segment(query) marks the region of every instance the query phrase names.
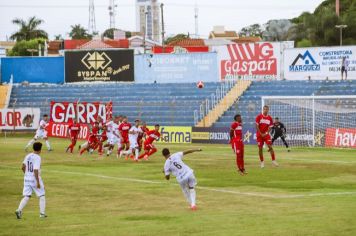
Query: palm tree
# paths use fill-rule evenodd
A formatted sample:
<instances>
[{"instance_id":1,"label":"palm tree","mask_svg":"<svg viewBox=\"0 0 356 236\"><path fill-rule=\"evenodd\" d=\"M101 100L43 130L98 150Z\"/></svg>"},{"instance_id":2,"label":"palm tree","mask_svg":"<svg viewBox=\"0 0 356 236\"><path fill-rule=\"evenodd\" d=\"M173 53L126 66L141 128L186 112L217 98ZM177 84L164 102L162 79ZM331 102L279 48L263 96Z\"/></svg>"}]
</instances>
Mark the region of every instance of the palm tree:
<instances>
[{"instance_id":1,"label":"palm tree","mask_svg":"<svg viewBox=\"0 0 356 236\"><path fill-rule=\"evenodd\" d=\"M91 39L92 37L92 35L88 34L86 29L79 24L76 25L72 26L71 27L71 33L70 31L69 36L73 39Z\"/></svg>"},{"instance_id":2,"label":"palm tree","mask_svg":"<svg viewBox=\"0 0 356 236\"><path fill-rule=\"evenodd\" d=\"M19 31L10 36L10 39L18 41L25 40L29 40L37 38L43 38L47 39L48 35L44 30L38 29L38 26L44 22L42 19L39 19L34 16L28 19L28 22L24 21L24 20L19 18L15 18L12 22L12 23L17 25L20 27Z\"/></svg>"}]
</instances>

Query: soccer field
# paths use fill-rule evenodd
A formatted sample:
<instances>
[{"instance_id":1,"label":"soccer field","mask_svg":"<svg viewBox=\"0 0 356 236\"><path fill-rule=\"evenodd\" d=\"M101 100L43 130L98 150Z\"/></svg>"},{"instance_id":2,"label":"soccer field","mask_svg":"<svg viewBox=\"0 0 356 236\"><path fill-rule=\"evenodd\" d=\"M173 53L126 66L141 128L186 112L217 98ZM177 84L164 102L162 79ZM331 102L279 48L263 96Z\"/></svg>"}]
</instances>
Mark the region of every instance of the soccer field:
<instances>
[{"instance_id":1,"label":"soccer field","mask_svg":"<svg viewBox=\"0 0 356 236\"><path fill-rule=\"evenodd\" d=\"M229 145L157 145L160 150L150 160L137 163L121 159L117 160L113 155L109 158L86 154L81 157L64 153L68 141L61 139L50 139L55 152L42 151L42 176L46 188L47 212L48 218L40 220L39 215L38 199L34 195L24 210L23 219L17 220L14 213L22 197L23 177L20 167L25 154L24 147L31 136L15 136L5 138L1 133L0 145L0 235L216 235L356 235L356 150L326 149L294 149L289 153L283 148L276 148L276 154L280 167L276 168L271 166L269 153L265 152L266 165L265 169L260 169L256 146L245 146L245 159L248 176L240 176L236 171L234 155ZM198 181L197 192L197 211L191 211L175 179L165 180L162 171L164 159L159 152L164 147L169 147L172 152L197 147L203 148L203 152L187 155L185 161L194 170Z\"/></svg>"}]
</instances>

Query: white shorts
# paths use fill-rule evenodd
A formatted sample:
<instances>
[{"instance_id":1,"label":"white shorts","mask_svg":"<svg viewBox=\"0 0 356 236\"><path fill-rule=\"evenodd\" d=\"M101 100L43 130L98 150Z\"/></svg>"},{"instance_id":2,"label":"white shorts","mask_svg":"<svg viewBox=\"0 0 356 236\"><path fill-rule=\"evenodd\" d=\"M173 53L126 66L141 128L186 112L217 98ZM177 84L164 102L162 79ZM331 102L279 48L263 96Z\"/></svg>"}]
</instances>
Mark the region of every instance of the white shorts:
<instances>
[{"instance_id":1,"label":"white shorts","mask_svg":"<svg viewBox=\"0 0 356 236\"><path fill-rule=\"evenodd\" d=\"M45 194L45 190L44 185L42 179L40 179L40 188L38 189L36 185L36 180L32 181L24 181L23 196L31 196L34 191L36 195L38 197L44 196Z\"/></svg>"},{"instance_id":2,"label":"white shorts","mask_svg":"<svg viewBox=\"0 0 356 236\"><path fill-rule=\"evenodd\" d=\"M194 173L193 173L186 178L180 182L179 183L182 189L183 188L187 188L185 187L193 188L197 185L197 181L194 175Z\"/></svg>"},{"instance_id":3,"label":"white shorts","mask_svg":"<svg viewBox=\"0 0 356 236\"><path fill-rule=\"evenodd\" d=\"M130 145L130 149L134 149L138 148L138 146L137 139L133 140L129 140Z\"/></svg>"},{"instance_id":4,"label":"white shorts","mask_svg":"<svg viewBox=\"0 0 356 236\"><path fill-rule=\"evenodd\" d=\"M34 138L37 139L42 138L40 139L47 138L47 131L40 129L38 130L37 130L35 135Z\"/></svg>"},{"instance_id":5,"label":"white shorts","mask_svg":"<svg viewBox=\"0 0 356 236\"><path fill-rule=\"evenodd\" d=\"M113 135L112 134L109 138L108 136L108 142L111 146L112 145L118 144L118 146L121 146L121 141L117 136Z\"/></svg>"}]
</instances>

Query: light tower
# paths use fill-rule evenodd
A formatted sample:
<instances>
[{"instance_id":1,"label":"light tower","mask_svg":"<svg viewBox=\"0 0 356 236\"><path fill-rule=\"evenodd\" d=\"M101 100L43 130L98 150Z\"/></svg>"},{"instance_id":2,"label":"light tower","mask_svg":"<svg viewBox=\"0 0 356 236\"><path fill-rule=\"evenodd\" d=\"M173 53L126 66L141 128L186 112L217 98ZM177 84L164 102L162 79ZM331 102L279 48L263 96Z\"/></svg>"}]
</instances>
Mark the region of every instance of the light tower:
<instances>
[{"instance_id":1,"label":"light tower","mask_svg":"<svg viewBox=\"0 0 356 236\"><path fill-rule=\"evenodd\" d=\"M108 7L110 19L110 28L115 28L115 23L116 9L117 7L116 0L109 0L109 7Z\"/></svg>"},{"instance_id":2,"label":"light tower","mask_svg":"<svg viewBox=\"0 0 356 236\"><path fill-rule=\"evenodd\" d=\"M89 0L89 19L88 30L89 34L95 34L96 32L96 28L95 13L94 0Z\"/></svg>"}]
</instances>

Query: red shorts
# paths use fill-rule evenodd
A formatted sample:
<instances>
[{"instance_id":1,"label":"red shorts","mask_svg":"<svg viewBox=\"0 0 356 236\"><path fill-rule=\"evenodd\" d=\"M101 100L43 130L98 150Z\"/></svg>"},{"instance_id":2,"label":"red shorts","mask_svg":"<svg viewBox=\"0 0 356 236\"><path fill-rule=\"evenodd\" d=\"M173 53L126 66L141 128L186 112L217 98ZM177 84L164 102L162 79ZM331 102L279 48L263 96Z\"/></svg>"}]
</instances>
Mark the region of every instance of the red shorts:
<instances>
[{"instance_id":1,"label":"red shorts","mask_svg":"<svg viewBox=\"0 0 356 236\"><path fill-rule=\"evenodd\" d=\"M121 143L124 144L130 143L129 142L129 141L128 137L122 137Z\"/></svg>"},{"instance_id":2,"label":"red shorts","mask_svg":"<svg viewBox=\"0 0 356 236\"><path fill-rule=\"evenodd\" d=\"M88 141L89 144L98 142L98 140L96 136L97 135L91 135L93 136L89 136Z\"/></svg>"},{"instance_id":3,"label":"red shorts","mask_svg":"<svg viewBox=\"0 0 356 236\"><path fill-rule=\"evenodd\" d=\"M234 153L239 154L239 153L243 153L244 149L244 144L242 140L233 140L231 144L232 146L232 150L233 148Z\"/></svg>"},{"instance_id":4,"label":"red shorts","mask_svg":"<svg viewBox=\"0 0 356 236\"><path fill-rule=\"evenodd\" d=\"M149 150L154 148L155 146L151 143L144 143L144 150Z\"/></svg>"},{"instance_id":5,"label":"red shorts","mask_svg":"<svg viewBox=\"0 0 356 236\"><path fill-rule=\"evenodd\" d=\"M269 146L273 145L272 144L271 136L268 134L264 137L263 137L259 135L257 135L257 143L258 147L263 147L264 143Z\"/></svg>"},{"instance_id":6,"label":"red shorts","mask_svg":"<svg viewBox=\"0 0 356 236\"><path fill-rule=\"evenodd\" d=\"M103 136L100 138L100 142L104 142L109 139L108 138L107 136Z\"/></svg>"}]
</instances>

